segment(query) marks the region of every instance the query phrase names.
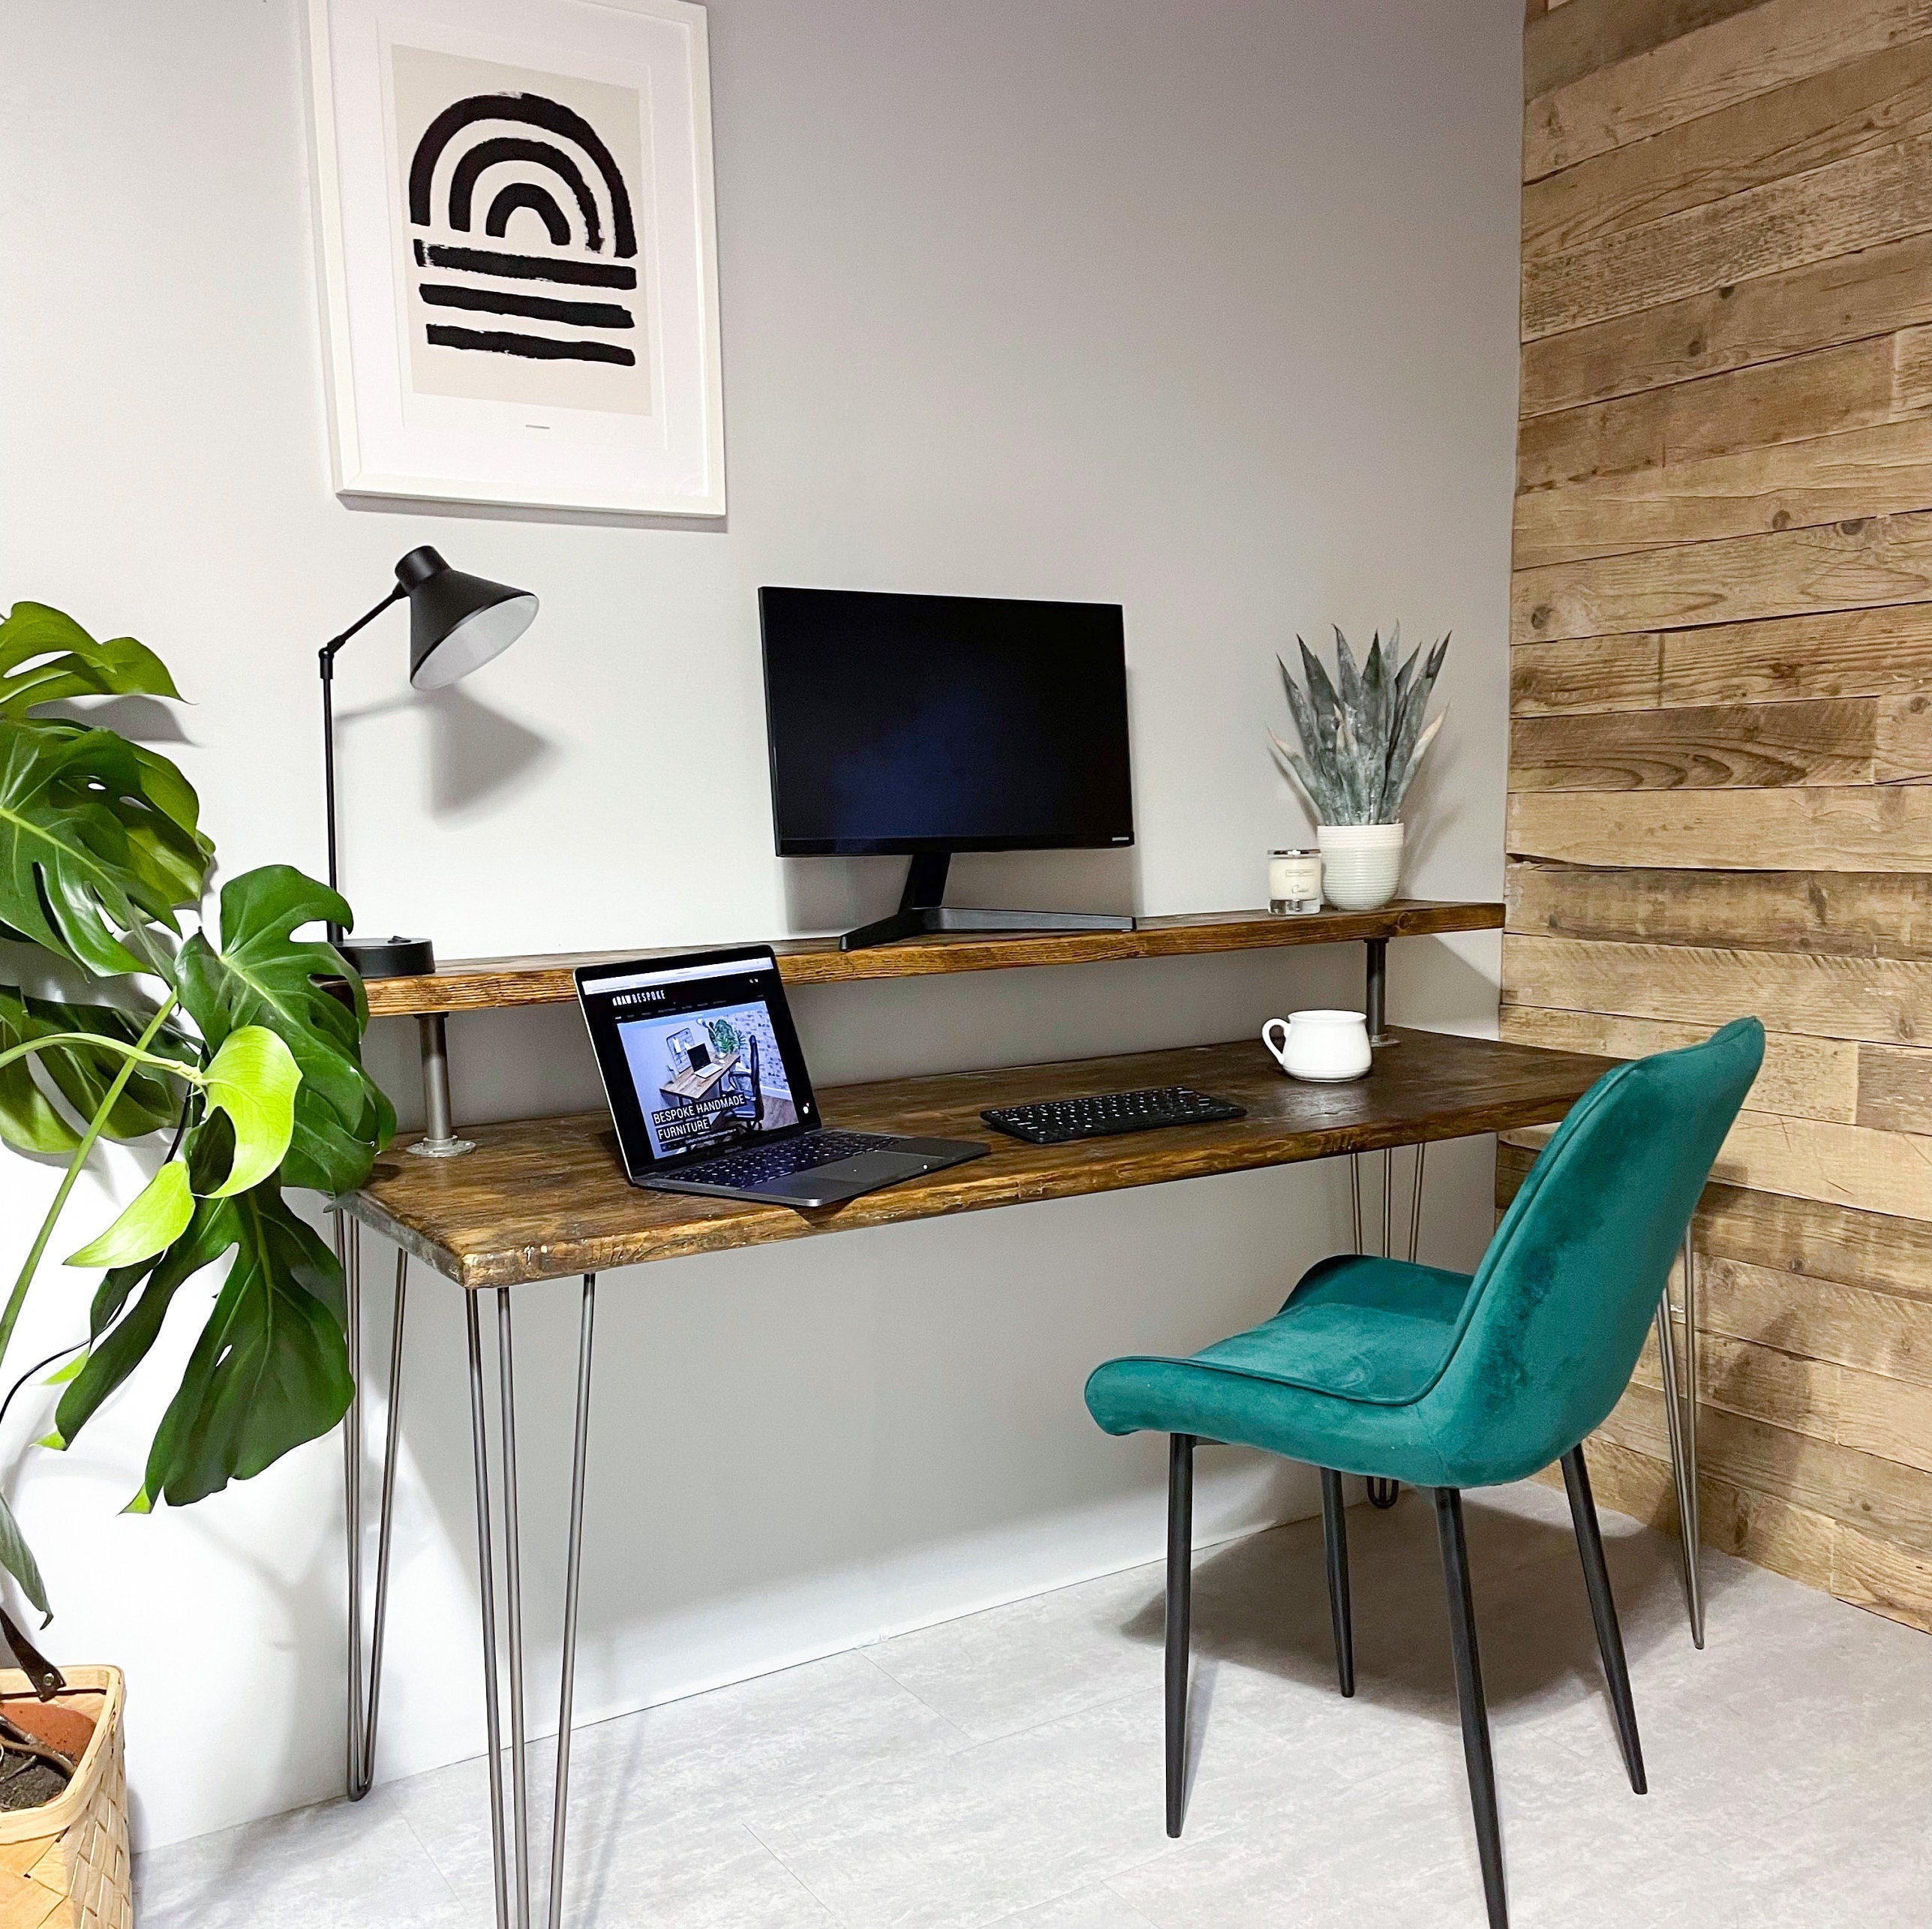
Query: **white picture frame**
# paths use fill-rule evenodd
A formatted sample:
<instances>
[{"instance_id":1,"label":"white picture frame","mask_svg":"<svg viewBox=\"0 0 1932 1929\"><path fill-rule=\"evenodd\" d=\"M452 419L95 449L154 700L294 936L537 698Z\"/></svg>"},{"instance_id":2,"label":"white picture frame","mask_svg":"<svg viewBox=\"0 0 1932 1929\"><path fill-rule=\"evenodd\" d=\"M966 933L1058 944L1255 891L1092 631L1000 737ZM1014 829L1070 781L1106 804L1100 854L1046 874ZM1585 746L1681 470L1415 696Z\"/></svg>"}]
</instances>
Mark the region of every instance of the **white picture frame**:
<instances>
[{"instance_id":1,"label":"white picture frame","mask_svg":"<svg viewBox=\"0 0 1932 1929\"><path fill-rule=\"evenodd\" d=\"M334 488L338 494L672 517L722 517L726 506L706 12L690 0L308 0L315 213Z\"/></svg>"}]
</instances>

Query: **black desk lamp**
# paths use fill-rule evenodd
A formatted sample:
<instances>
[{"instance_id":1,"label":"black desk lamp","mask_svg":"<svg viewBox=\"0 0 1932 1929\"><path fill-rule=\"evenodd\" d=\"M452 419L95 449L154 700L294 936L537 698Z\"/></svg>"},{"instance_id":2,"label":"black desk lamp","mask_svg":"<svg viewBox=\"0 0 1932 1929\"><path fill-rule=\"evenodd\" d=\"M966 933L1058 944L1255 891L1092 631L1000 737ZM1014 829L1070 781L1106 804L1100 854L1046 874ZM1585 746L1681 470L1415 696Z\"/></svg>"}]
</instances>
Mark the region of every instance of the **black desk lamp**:
<instances>
[{"instance_id":1,"label":"black desk lamp","mask_svg":"<svg viewBox=\"0 0 1932 1929\"><path fill-rule=\"evenodd\" d=\"M423 545L406 554L395 565L396 585L383 601L322 648L319 657L323 718L328 884L338 889L332 695L333 660L348 640L395 602L407 599L410 618L410 682L419 690L446 688L501 653L522 634L537 613L537 599L530 593L452 569L434 548ZM440 1011L419 1015L425 1104L425 1131L408 1149L428 1157L454 1157L471 1149L470 1143L456 1136L452 1122L444 1017ZM419 975L435 971L434 949L430 940L392 936L385 942L361 944L345 941L345 932L332 924L329 937L349 963L365 979Z\"/></svg>"},{"instance_id":2,"label":"black desk lamp","mask_svg":"<svg viewBox=\"0 0 1932 1929\"><path fill-rule=\"evenodd\" d=\"M419 690L449 687L506 650L528 626L538 610L537 598L526 592L453 569L433 547L422 546L407 553L395 565L396 585L381 602L323 647L319 654L323 721L328 884L338 890L338 846L332 706L333 665L336 655L349 640L392 604L406 599L410 605L410 682ZM428 940L392 937L386 942L366 944L344 942L345 932L332 924L329 939L364 978L423 975L435 969L433 946Z\"/></svg>"}]
</instances>

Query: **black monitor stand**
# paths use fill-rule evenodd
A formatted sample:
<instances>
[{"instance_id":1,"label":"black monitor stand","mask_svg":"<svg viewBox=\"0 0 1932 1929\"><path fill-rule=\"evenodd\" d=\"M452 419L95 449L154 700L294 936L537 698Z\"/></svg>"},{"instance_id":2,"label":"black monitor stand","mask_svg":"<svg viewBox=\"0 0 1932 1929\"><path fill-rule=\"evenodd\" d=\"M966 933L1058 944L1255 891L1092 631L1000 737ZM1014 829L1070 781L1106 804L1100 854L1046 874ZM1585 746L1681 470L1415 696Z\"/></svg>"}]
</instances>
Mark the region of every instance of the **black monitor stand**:
<instances>
[{"instance_id":1,"label":"black monitor stand","mask_svg":"<svg viewBox=\"0 0 1932 1929\"><path fill-rule=\"evenodd\" d=\"M1110 914L949 908L942 905L951 852L943 850L913 854L898 912L895 915L843 933L840 942L841 951L849 951L915 936L943 933L1031 931L1132 930L1135 921L1131 916Z\"/></svg>"}]
</instances>

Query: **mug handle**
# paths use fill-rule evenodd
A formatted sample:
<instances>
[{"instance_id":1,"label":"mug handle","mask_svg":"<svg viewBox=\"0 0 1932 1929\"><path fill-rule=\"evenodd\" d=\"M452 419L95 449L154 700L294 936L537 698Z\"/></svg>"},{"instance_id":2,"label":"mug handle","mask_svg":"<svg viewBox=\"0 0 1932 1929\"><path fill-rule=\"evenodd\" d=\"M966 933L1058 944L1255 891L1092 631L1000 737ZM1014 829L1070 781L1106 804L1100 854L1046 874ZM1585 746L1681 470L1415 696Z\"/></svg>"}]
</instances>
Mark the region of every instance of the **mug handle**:
<instances>
[{"instance_id":1,"label":"mug handle","mask_svg":"<svg viewBox=\"0 0 1932 1929\"><path fill-rule=\"evenodd\" d=\"M1266 1020L1261 1029L1261 1041L1282 1069L1286 1070L1285 1049L1289 1029L1288 1021L1276 1017ZM1281 1043L1278 1047L1269 1035L1275 1026L1280 1026L1281 1032Z\"/></svg>"}]
</instances>

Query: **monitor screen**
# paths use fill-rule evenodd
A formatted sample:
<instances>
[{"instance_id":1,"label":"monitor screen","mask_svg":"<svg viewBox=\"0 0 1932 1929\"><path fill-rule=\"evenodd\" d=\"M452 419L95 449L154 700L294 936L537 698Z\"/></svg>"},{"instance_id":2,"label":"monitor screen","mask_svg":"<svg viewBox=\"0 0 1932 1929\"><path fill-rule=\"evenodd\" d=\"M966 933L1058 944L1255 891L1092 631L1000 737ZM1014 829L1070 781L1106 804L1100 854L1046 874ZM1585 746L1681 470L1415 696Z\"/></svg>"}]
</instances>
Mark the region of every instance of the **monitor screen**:
<instances>
[{"instance_id":1,"label":"monitor screen","mask_svg":"<svg viewBox=\"0 0 1932 1929\"><path fill-rule=\"evenodd\" d=\"M777 848L780 855L1118 846L1133 843L1122 614L1120 605L766 587L760 593Z\"/></svg>"}]
</instances>

